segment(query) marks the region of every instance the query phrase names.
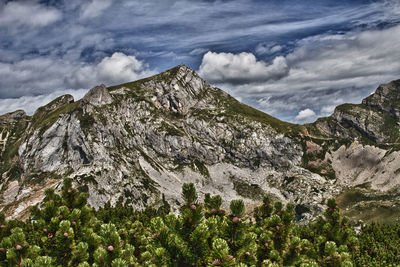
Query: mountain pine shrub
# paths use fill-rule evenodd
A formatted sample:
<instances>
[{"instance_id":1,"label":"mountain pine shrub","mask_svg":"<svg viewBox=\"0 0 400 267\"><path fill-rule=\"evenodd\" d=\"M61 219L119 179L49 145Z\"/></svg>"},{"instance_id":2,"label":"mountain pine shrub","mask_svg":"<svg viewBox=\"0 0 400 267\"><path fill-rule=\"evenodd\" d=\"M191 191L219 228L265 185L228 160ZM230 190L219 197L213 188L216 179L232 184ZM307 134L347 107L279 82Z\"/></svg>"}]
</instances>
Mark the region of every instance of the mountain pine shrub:
<instances>
[{"instance_id":1,"label":"mountain pine shrub","mask_svg":"<svg viewBox=\"0 0 400 267\"><path fill-rule=\"evenodd\" d=\"M154 266L334 266L398 266L400 262L400 225L383 225L373 224L364 226L358 234L354 231L354 224L346 217L342 216L334 199L329 199L324 214L308 225L294 225L294 205L290 203L273 202L266 196L262 204L254 209L252 214L246 213L244 202L240 199L231 201L228 212L222 208L223 199L219 196L204 195L204 203L199 201L197 192L193 184L184 184L182 188L183 203L177 216L171 213L169 204L163 199L163 206L157 209L148 208L143 211L135 211L132 207L120 205L113 207L108 203L97 211L87 205L87 194L72 188L72 179L65 179L60 194L51 189L46 191L43 203L32 208L31 217L24 222L16 220L8 220L0 213L0 266Z\"/></svg>"}]
</instances>

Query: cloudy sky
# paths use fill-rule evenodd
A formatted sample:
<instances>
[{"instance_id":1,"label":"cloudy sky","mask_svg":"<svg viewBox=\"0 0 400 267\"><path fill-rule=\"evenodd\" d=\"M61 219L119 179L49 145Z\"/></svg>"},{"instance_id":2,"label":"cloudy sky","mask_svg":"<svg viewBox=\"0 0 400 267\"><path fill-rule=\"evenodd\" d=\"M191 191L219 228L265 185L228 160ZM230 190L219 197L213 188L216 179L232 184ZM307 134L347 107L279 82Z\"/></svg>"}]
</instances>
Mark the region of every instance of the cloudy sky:
<instances>
[{"instance_id":1,"label":"cloudy sky","mask_svg":"<svg viewBox=\"0 0 400 267\"><path fill-rule=\"evenodd\" d=\"M180 64L185 64L197 71L209 82L223 89L243 102L284 120L299 123L311 122L320 116L330 115L336 105L347 102L357 103L374 91L379 84L400 78L400 0L369 1L365 0L271 0L267 1L257 0L148 0L144 1L128 0L41 0L18 0L10 1L0 0L0 114L22 108L32 115L36 108L65 93L71 94L78 100L88 89L100 83L111 85L134 80L160 72Z\"/></svg>"}]
</instances>

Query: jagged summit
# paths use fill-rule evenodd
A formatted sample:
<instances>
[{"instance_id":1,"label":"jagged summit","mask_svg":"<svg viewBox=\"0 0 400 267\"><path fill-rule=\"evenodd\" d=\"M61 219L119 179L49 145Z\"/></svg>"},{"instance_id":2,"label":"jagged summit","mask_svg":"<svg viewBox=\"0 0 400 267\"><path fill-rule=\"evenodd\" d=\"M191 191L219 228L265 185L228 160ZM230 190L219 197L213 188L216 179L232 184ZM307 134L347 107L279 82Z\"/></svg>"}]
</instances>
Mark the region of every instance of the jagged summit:
<instances>
[{"instance_id":1,"label":"jagged summit","mask_svg":"<svg viewBox=\"0 0 400 267\"><path fill-rule=\"evenodd\" d=\"M363 100L362 104L378 109L380 111L385 112L395 118L400 118L400 80L396 80L389 83L380 85L374 93Z\"/></svg>"},{"instance_id":2,"label":"jagged summit","mask_svg":"<svg viewBox=\"0 0 400 267\"><path fill-rule=\"evenodd\" d=\"M193 70L183 64L162 73L140 80L110 87L100 85L93 88L80 100L76 101L69 95L62 96L37 110L32 117L20 111L0 116L0 207L9 217L25 217L27 208L41 200L47 187L58 188L63 177L73 178L75 185L89 194L89 203L94 207L99 207L110 201L112 205L123 203L134 206L139 209L160 204L163 194L173 207L179 204L181 183L194 182L201 198L205 193L219 194L228 201L237 198L244 198L247 204L253 204L267 195L297 204L298 217L309 219L323 209L323 199L342 190L342 185L348 180L335 165L341 158L335 154L343 138L352 138L359 128L348 126L337 114L349 114L354 117L346 117L346 121L354 121L356 108L360 108L361 115L368 118L374 114L394 120L391 107L386 113L370 105L364 104L338 107L336 115L319 121L315 125L301 126L283 122L264 113L241 103L223 91L208 84ZM376 130L367 124L369 131L378 139L384 132ZM367 103L387 103L387 100L372 100ZM387 188L400 183L392 179ZM339 183L331 183L330 179L338 179ZM386 97L391 95L382 89Z\"/></svg>"},{"instance_id":3,"label":"jagged summit","mask_svg":"<svg viewBox=\"0 0 400 267\"><path fill-rule=\"evenodd\" d=\"M145 79L106 88L103 84L93 88L81 100L74 102L71 97L64 96L39 109L34 116L27 118L28 123L18 128L20 133L11 142L4 141L4 157L0 163L3 177L0 194L0 205L9 215L20 216L14 210L25 210L21 203L34 203L41 200L45 188L56 187L64 176L72 177L76 184L89 192L89 204L95 207L101 206L109 200L113 205L118 202L128 203L138 208L159 204L161 193L174 203L180 199L180 189L183 182L196 182L201 188L201 194L208 192L220 193L228 200L242 195L250 202L258 199L271 190L268 184L274 179L283 179L285 172L298 173L308 185L313 179L308 171L305 177L297 166L301 159L302 147L286 135L293 127L239 102L221 90L210 85L184 64ZM257 185L255 193L249 191L252 183ZM11 133L10 129L3 128L4 135ZM266 176L270 177L270 182L264 181Z\"/></svg>"},{"instance_id":4,"label":"jagged summit","mask_svg":"<svg viewBox=\"0 0 400 267\"><path fill-rule=\"evenodd\" d=\"M334 112L329 118L321 118L316 121L311 128L315 126L317 129L317 134L332 136L343 138L349 138L367 142L372 142L380 144L395 144L400 143L400 126L398 120L400 116L400 79L389 83L380 85L374 93L364 99L361 104L344 104L336 107Z\"/></svg>"},{"instance_id":5,"label":"jagged summit","mask_svg":"<svg viewBox=\"0 0 400 267\"><path fill-rule=\"evenodd\" d=\"M184 65L180 65L154 76L133 82L109 87L110 91L120 93L122 89L126 91L133 90L137 96L148 98L158 107L162 107L167 110L184 115L188 113L190 109L195 107L200 108L208 104L211 108L213 106L211 94L224 94L221 90L214 88L205 81L192 69Z\"/></svg>"},{"instance_id":6,"label":"jagged summit","mask_svg":"<svg viewBox=\"0 0 400 267\"><path fill-rule=\"evenodd\" d=\"M179 73L183 74L186 73L196 73L193 69L189 67L184 64L179 64L181 65L178 65L161 73L161 74L167 72L171 73L173 76L173 74L177 75Z\"/></svg>"},{"instance_id":7,"label":"jagged summit","mask_svg":"<svg viewBox=\"0 0 400 267\"><path fill-rule=\"evenodd\" d=\"M82 99L81 99L79 107L85 112L91 112L93 109L93 107L101 107L101 106L110 104L114 101L113 100L107 88L104 84L100 84L102 85L96 86L88 91Z\"/></svg>"}]
</instances>

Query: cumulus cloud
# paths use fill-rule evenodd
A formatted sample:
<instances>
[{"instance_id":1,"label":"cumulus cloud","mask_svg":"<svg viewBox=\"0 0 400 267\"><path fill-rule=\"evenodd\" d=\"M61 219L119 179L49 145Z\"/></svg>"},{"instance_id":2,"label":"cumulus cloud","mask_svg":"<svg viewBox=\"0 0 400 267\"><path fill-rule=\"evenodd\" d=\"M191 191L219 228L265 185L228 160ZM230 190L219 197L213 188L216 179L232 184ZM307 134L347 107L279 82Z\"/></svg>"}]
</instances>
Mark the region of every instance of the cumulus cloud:
<instances>
[{"instance_id":1,"label":"cumulus cloud","mask_svg":"<svg viewBox=\"0 0 400 267\"><path fill-rule=\"evenodd\" d=\"M45 6L35 2L36 1L10 1L2 6L0 5L0 27L14 28L24 26L24 27L33 28L43 27L52 24L57 21L61 19L62 13L58 10L54 8Z\"/></svg>"},{"instance_id":2,"label":"cumulus cloud","mask_svg":"<svg viewBox=\"0 0 400 267\"><path fill-rule=\"evenodd\" d=\"M38 57L19 61L12 63L0 62L0 87L8 90L0 90L0 98L17 98L26 95L34 96L48 94L57 91L69 88L76 89L89 88L102 83L109 85L121 83L136 80L156 73L149 69L148 65L132 56L126 55L124 53L116 52L110 56L104 57L99 63L88 63L84 64L48 57Z\"/></svg>"},{"instance_id":3,"label":"cumulus cloud","mask_svg":"<svg viewBox=\"0 0 400 267\"><path fill-rule=\"evenodd\" d=\"M82 6L81 11L81 17L85 19L88 19L97 17L103 13L107 8L109 8L112 3L112 0L93 0Z\"/></svg>"},{"instance_id":4,"label":"cumulus cloud","mask_svg":"<svg viewBox=\"0 0 400 267\"><path fill-rule=\"evenodd\" d=\"M307 122L311 122L315 120L316 118L316 113L312 110L308 108L307 109L301 110L297 115L295 118L296 121L303 123Z\"/></svg>"},{"instance_id":5,"label":"cumulus cloud","mask_svg":"<svg viewBox=\"0 0 400 267\"><path fill-rule=\"evenodd\" d=\"M36 58L24 60L13 63L8 63L0 62L0 88L7 88L10 90L0 90L0 98L0 114L13 111L17 109L24 109L28 114L32 114L39 106L46 104L55 98L63 94L71 94L77 99L81 98L88 89L96 85L103 83L107 85L118 84L135 80L155 74L145 62L139 60L134 56L127 55L120 52L115 52L110 56L104 57L101 61L96 64L79 64L51 58Z\"/></svg>"},{"instance_id":6,"label":"cumulus cloud","mask_svg":"<svg viewBox=\"0 0 400 267\"><path fill-rule=\"evenodd\" d=\"M66 80L69 86L77 88L87 87L95 81L108 84L114 84L132 81L155 74L155 72L150 70L147 64L139 60L134 56L125 55L124 53L116 52L110 57L105 57L96 65L89 65L81 67L74 71Z\"/></svg>"},{"instance_id":7,"label":"cumulus cloud","mask_svg":"<svg viewBox=\"0 0 400 267\"><path fill-rule=\"evenodd\" d=\"M246 84L237 83L233 85L229 75L224 83L223 80L224 76L218 72L219 69L224 70L232 76L240 75L237 65L232 68L232 64L221 64L215 63L216 69L212 69L215 73L209 71L202 74L210 75L212 79L218 81L218 86L229 91L232 95L242 97L245 102L280 118L294 122L299 122L301 117L299 112L308 109L313 110L317 116L326 116L332 113L335 106L345 102L358 103L381 83L385 83L400 78L400 54L395 44L400 43L400 25L382 30L355 31L344 34L325 34L299 40L295 45L294 50L283 58L288 73L280 78L263 81L256 76L248 75L253 78ZM243 76L247 72L242 68ZM210 61L203 58L203 63ZM243 62L241 65L250 65Z\"/></svg>"},{"instance_id":8,"label":"cumulus cloud","mask_svg":"<svg viewBox=\"0 0 400 267\"><path fill-rule=\"evenodd\" d=\"M288 66L284 57L277 57L269 64L263 61L258 61L252 53L243 52L238 54L228 53L217 53L209 51L203 57L202 62L199 68L199 73L208 80L212 82L224 82L240 84L258 82L263 82L280 79L288 74Z\"/></svg>"}]
</instances>

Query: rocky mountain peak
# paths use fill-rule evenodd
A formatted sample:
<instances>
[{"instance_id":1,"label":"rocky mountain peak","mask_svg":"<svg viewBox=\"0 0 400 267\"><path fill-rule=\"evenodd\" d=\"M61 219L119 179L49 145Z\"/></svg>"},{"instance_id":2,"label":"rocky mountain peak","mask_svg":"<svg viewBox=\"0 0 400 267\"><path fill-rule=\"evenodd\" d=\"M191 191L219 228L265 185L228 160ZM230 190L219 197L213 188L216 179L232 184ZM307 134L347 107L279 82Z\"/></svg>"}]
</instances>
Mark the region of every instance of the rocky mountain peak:
<instances>
[{"instance_id":1,"label":"rocky mountain peak","mask_svg":"<svg viewBox=\"0 0 400 267\"><path fill-rule=\"evenodd\" d=\"M394 118L388 113L381 113L372 103L385 103L399 85L391 84L388 93L383 85L380 99L357 105L343 105L337 108L334 116L307 127L285 123L239 102L221 90L210 85L187 66L180 65L160 74L140 80L110 87L100 85L93 88L79 101L75 102L70 95L62 96L42 107L31 118L21 111L0 116L0 210L12 217L21 217L21 211L42 200L46 188L57 188L63 177L70 177L78 187L89 194L89 203L94 207L99 207L108 202L112 204L125 203L139 209L160 204L163 195L174 207L179 204L181 183L190 182L195 183L201 197L206 193L221 194L227 200L243 197L248 204L254 204L268 194L285 201L294 201L298 207L298 216L308 218L322 209L322 200L340 190L328 179L335 179L338 172L333 163L341 161L341 154L331 154L332 166L328 160L328 153L340 138L365 136L380 142L396 142L400 132ZM3 123L5 118L14 119L13 123Z\"/></svg>"},{"instance_id":2,"label":"rocky mountain peak","mask_svg":"<svg viewBox=\"0 0 400 267\"><path fill-rule=\"evenodd\" d=\"M321 133L342 138L348 138L356 140L363 140L368 142L372 142L384 145L391 145L398 144L400 140L400 125L398 120L400 117L400 79L389 83L380 85L375 92L363 100L361 104L344 104L336 107L334 112L329 118L320 118L313 124Z\"/></svg>"},{"instance_id":3,"label":"rocky mountain peak","mask_svg":"<svg viewBox=\"0 0 400 267\"><path fill-rule=\"evenodd\" d=\"M379 110L387 113L396 118L400 118L400 80L396 80L389 83L380 85L374 93L362 101L362 104L375 108Z\"/></svg>"},{"instance_id":4,"label":"rocky mountain peak","mask_svg":"<svg viewBox=\"0 0 400 267\"><path fill-rule=\"evenodd\" d=\"M161 107L169 111L183 115L187 114L192 107L201 108L205 106L212 107L210 100L213 100L208 94L208 90L216 90L199 76L197 74L194 70L184 65L180 65L157 75L150 78L152 79L147 79L142 83L141 87L152 91L154 95L153 102L159 107Z\"/></svg>"},{"instance_id":5,"label":"rocky mountain peak","mask_svg":"<svg viewBox=\"0 0 400 267\"><path fill-rule=\"evenodd\" d=\"M82 99L80 105L83 110L87 112L91 112L93 106L99 107L100 106L109 104L113 102L113 100L107 88L104 84L100 84L102 85L96 86L88 91Z\"/></svg>"}]
</instances>

